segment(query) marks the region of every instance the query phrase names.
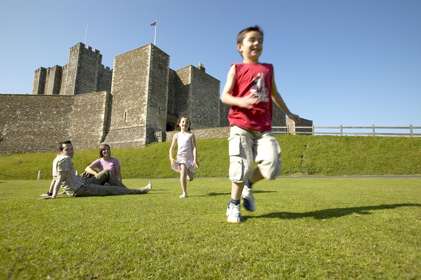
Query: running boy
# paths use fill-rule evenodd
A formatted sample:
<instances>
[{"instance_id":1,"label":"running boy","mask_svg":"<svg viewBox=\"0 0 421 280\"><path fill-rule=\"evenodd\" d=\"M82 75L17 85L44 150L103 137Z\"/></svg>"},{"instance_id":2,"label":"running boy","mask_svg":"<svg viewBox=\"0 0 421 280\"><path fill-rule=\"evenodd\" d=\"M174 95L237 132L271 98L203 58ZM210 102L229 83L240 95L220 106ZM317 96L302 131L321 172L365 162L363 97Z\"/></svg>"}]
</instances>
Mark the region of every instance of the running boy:
<instances>
[{"instance_id":1,"label":"running boy","mask_svg":"<svg viewBox=\"0 0 421 280\"><path fill-rule=\"evenodd\" d=\"M300 118L296 115L292 114L279 94L276 88L273 68L272 64L259 63L259 59L263 49L263 30L258 26L253 26L244 29L237 34L237 49L243 59L243 64L233 64L228 72L226 84L221 97L222 102L231 106L228 115L230 125L229 150L230 161L229 176L232 183L231 192L231 199L228 204L226 216L229 223L241 223L240 206L240 200L242 196L244 208L249 211L255 211L256 207L252 190L252 185L262 179L274 179L280 174L280 148L276 139L270 134L272 126L272 102L282 109L292 120Z\"/></svg>"}]
</instances>

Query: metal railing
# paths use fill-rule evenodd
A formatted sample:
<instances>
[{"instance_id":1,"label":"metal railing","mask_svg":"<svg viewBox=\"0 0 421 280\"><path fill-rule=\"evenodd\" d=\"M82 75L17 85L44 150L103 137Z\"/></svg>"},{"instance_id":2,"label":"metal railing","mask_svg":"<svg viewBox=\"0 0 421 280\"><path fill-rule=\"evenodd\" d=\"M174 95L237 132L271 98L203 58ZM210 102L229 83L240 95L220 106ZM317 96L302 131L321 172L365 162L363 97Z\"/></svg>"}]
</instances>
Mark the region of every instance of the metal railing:
<instances>
[{"instance_id":1,"label":"metal railing","mask_svg":"<svg viewBox=\"0 0 421 280\"><path fill-rule=\"evenodd\" d=\"M338 126L297 126L293 127L281 126L274 126L272 131L276 134L285 134L308 135L320 135L343 136L387 136L416 137L421 137L421 126L407 125L409 126L378 126L374 125L368 126L350 126L340 125Z\"/></svg>"}]
</instances>

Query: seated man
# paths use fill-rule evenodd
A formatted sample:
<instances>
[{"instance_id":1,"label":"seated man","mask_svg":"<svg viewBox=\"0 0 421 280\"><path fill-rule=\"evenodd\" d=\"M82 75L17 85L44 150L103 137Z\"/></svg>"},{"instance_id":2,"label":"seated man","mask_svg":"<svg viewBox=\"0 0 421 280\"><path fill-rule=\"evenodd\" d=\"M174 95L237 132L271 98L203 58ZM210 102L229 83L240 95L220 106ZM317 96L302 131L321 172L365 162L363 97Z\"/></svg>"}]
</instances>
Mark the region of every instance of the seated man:
<instances>
[{"instance_id":1,"label":"seated man","mask_svg":"<svg viewBox=\"0 0 421 280\"><path fill-rule=\"evenodd\" d=\"M64 155L63 154L62 145L65 144L71 144L71 141L68 140L68 141L61 142L57 145L56 156L53 161L52 168L52 179L49 188L48 192L46 193L41 194L40 196L43 197L51 196L53 191L53 190L57 175L57 162L62 159Z\"/></svg>"},{"instance_id":2,"label":"seated man","mask_svg":"<svg viewBox=\"0 0 421 280\"><path fill-rule=\"evenodd\" d=\"M52 199L56 198L60 186L64 187L66 194L77 197L82 196L100 196L113 195L136 194L147 194L152 188L151 183L140 189L130 189L123 186L107 185L100 185L92 183L88 180L76 175L73 165L72 158L74 153L72 144L68 142L62 142L59 147L60 150L63 156L56 163L56 167L57 175L55 179L51 196L45 197L48 199Z\"/></svg>"}]
</instances>

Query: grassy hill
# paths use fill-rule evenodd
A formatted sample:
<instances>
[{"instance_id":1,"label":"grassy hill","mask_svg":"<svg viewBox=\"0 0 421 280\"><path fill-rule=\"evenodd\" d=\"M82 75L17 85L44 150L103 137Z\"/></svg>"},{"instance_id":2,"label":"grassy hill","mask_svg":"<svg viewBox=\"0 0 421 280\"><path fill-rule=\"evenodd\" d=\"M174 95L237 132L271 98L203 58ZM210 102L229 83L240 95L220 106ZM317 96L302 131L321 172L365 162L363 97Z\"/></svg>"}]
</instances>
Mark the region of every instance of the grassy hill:
<instances>
[{"instance_id":1,"label":"grassy hill","mask_svg":"<svg viewBox=\"0 0 421 280\"><path fill-rule=\"evenodd\" d=\"M345 137L323 136L279 136L277 140L281 143L283 164L282 171L283 175L307 174L312 175L400 175L421 174L421 138L387 137ZM168 153L169 143L157 143L141 148L112 149L113 156L117 157L122 163L123 178L170 178L178 175L169 168ZM48 153L30 153L6 155L0 155L0 179L36 179L37 171L41 170L42 178L49 179L51 171L51 162L54 157L54 152ZM227 176L228 165L227 140L223 139L198 140L199 165L198 176L209 177L222 177ZM99 155L97 149L89 150L76 150L74 160L75 166L79 172Z\"/></svg>"}]
</instances>

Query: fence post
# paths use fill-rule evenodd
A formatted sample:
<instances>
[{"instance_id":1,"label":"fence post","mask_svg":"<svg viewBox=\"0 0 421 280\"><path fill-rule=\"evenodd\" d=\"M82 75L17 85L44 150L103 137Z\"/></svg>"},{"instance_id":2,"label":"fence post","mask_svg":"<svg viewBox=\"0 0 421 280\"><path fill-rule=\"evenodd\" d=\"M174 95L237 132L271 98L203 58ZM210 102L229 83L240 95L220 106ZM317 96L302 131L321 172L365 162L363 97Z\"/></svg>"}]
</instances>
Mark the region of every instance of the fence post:
<instances>
[{"instance_id":1,"label":"fence post","mask_svg":"<svg viewBox=\"0 0 421 280\"><path fill-rule=\"evenodd\" d=\"M343 125L340 125L340 136L343 136Z\"/></svg>"},{"instance_id":2,"label":"fence post","mask_svg":"<svg viewBox=\"0 0 421 280\"><path fill-rule=\"evenodd\" d=\"M375 136L376 135L375 126L376 125L372 124L372 135Z\"/></svg>"},{"instance_id":3,"label":"fence post","mask_svg":"<svg viewBox=\"0 0 421 280\"><path fill-rule=\"evenodd\" d=\"M413 137L413 126L411 123L409 126L410 134L410 136Z\"/></svg>"},{"instance_id":4,"label":"fence post","mask_svg":"<svg viewBox=\"0 0 421 280\"><path fill-rule=\"evenodd\" d=\"M37 180L40 180L41 178L41 170L38 170L37 175Z\"/></svg>"}]
</instances>

